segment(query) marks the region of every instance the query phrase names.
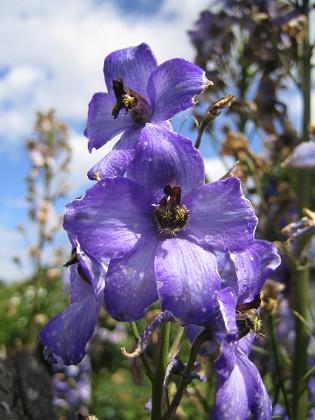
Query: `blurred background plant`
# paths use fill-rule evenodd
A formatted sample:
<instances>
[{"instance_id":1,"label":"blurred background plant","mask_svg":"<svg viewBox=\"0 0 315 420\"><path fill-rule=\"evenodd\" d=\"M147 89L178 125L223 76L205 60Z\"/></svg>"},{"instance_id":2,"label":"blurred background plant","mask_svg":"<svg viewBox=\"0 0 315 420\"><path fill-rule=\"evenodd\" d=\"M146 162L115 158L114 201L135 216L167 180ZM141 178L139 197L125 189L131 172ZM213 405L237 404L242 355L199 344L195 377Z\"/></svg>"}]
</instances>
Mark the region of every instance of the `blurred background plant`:
<instances>
[{"instance_id":1,"label":"blurred background plant","mask_svg":"<svg viewBox=\"0 0 315 420\"><path fill-rule=\"evenodd\" d=\"M34 127L34 135L25 142L26 147L30 161L29 173L26 179L27 191L26 199L28 206L28 215L29 223L25 225L19 224L18 229L24 237L27 247L28 261L22 261L18 254L15 258L15 262L22 269L24 264L31 264L33 276L24 283L14 285L12 290L5 292L8 287L2 283L3 295L7 294L7 299L3 301L5 318L4 325L12 325L12 328L3 329L0 333L9 335L1 337L1 342L6 344L7 350L26 346L32 351L36 350L38 343L38 332L56 310L62 310L67 303L62 291L61 268L64 260L63 251L57 242L57 236L61 232L63 210L58 210L58 201L65 196L69 188L67 184L67 176L70 167L71 151L69 141L69 131L67 126L57 119L55 111L51 110L46 113L38 112Z\"/></svg>"},{"instance_id":2,"label":"blurred background plant","mask_svg":"<svg viewBox=\"0 0 315 420\"><path fill-rule=\"evenodd\" d=\"M311 298L314 294L314 258L312 252L314 232L309 210L304 210L309 217L302 217L302 209L315 209L314 172L315 161L310 148L304 155L296 146L311 141L314 130L311 121L312 56L314 46L310 42L314 3L307 1L239 1L221 0L219 9L202 11L195 30L189 32L191 40L196 49L196 63L205 69L208 76L214 83L214 88L204 94L195 110L195 118L199 127L207 133L208 147L212 147L220 157L230 156L238 163L234 168L234 173L241 178L244 190L255 206L259 221L257 233L259 237L277 243L282 256L282 263L274 275L275 284L267 283L263 295L267 303L274 302L273 306L263 305L264 310L266 338L254 348L259 355L264 347L263 360L272 360L272 366L265 367L265 383L276 407L282 406L281 415L296 419L312 418L313 411L308 411L313 404L312 389L306 385L313 372L312 363L314 356L314 306ZM216 120L205 126L208 104L230 93L235 97L223 119ZM299 102L293 105L291 97Z\"/></svg>"}]
</instances>

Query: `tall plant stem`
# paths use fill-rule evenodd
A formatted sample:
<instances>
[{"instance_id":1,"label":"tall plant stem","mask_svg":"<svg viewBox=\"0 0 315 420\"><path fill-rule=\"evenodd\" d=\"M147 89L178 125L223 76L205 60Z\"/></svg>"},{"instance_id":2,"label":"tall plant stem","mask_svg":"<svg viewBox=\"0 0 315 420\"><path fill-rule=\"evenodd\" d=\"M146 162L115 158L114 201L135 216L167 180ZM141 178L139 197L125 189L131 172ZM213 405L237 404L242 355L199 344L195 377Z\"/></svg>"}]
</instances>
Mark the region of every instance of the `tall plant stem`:
<instances>
[{"instance_id":1,"label":"tall plant stem","mask_svg":"<svg viewBox=\"0 0 315 420\"><path fill-rule=\"evenodd\" d=\"M295 330L296 332L295 351L293 369L293 418L297 420L303 420L307 418L307 408L308 390L303 378L307 371L307 349L308 341L307 330L304 324L297 318ZM308 125L310 121L311 109L311 97L310 93L311 87L311 67L310 62L311 50L309 42L309 34L308 30L302 48L302 55L300 59L300 76L303 101L303 116L302 141L308 140ZM309 294L309 270L296 270L296 294L295 309L303 318L307 319L307 313ZM309 207L310 187L310 177L308 171L300 171L298 172L297 185L297 189L300 208ZM309 25L309 0L303 0L303 10L308 22L307 28Z\"/></svg>"},{"instance_id":2,"label":"tall plant stem","mask_svg":"<svg viewBox=\"0 0 315 420\"><path fill-rule=\"evenodd\" d=\"M156 370L155 375L152 382L152 399L151 420L161 420L162 417L163 403L164 381L166 368L168 363L168 355L169 349L170 333L171 323L169 322L161 327L159 358Z\"/></svg>"}]
</instances>

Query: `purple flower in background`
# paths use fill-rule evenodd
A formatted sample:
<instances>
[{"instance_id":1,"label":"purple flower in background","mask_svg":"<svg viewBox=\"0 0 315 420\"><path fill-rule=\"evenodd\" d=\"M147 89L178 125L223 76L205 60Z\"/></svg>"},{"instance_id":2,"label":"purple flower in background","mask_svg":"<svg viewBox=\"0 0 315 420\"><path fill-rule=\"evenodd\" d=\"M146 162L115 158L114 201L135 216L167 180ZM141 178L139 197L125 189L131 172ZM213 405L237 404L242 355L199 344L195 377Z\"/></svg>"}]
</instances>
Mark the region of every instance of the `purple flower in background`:
<instances>
[{"instance_id":1,"label":"purple flower in background","mask_svg":"<svg viewBox=\"0 0 315 420\"><path fill-rule=\"evenodd\" d=\"M61 363L54 364L52 369L54 373L53 383L55 394L53 399L53 403L55 406L65 410L67 414L67 419L78 418L73 414L73 410L88 413L86 406L90 400L91 392L90 374L92 369L90 359L87 354L78 365L72 365L66 366Z\"/></svg>"},{"instance_id":2,"label":"purple flower in background","mask_svg":"<svg viewBox=\"0 0 315 420\"><path fill-rule=\"evenodd\" d=\"M62 359L63 363L67 365L80 363L86 352L85 348L94 331L98 318L103 297L108 260L104 259L99 259L89 256L83 252L78 242L71 238L72 243L76 244L74 260L70 268L70 294L71 296L70 305L66 310L50 320L40 333L40 339L49 351L50 358L55 359L54 355L58 355L57 360Z\"/></svg>"},{"instance_id":3,"label":"purple flower in background","mask_svg":"<svg viewBox=\"0 0 315 420\"><path fill-rule=\"evenodd\" d=\"M178 113L194 105L194 96L200 93L211 83L205 77L204 71L194 64L178 58L167 61L158 66L156 59L148 45L143 43L138 46L115 51L105 58L104 67L104 76L108 93L95 93L89 105L88 119L85 134L89 140L89 152L94 148L98 149L118 134L123 133L121 138L114 148L101 162L102 167L106 168L105 176L122 175L129 163L134 158L134 149L139 140L142 128L150 122L156 125L172 129L168 120ZM99 175L93 169L89 176L99 179Z\"/></svg>"},{"instance_id":4,"label":"purple flower in background","mask_svg":"<svg viewBox=\"0 0 315 420\"><path fill-rule=\"evenodd\" d=\"M309 169L315 167L315 141L305 141L295 147L292 153L289 158L284 161L283 166L292 167L290 168Z\"/></svg>"},{"instance_id":5,"label":"purple flower in background","mask_svg":"<svg viewBox=\"0 0 315 420\"><path fill-rule=\"evenodd\" d=\"M128 170L128 178L111 178L100 181L86 192L83 198L72 202L67 206L64 222L64 229L76 237L84 250L95 257L111 259L106 277L105 302L108 311L115 320L132 321L142 317L147 307L160 298L163 310L169 310L184 323L202 323L210 310L216 305L216 293L221 287L214 251L229 252L241 252L252 243L257 220L251 205L242 194L239 179L233 178L204 185L205 176L202 157L185 138L168 130L161 142L154 141L154 136L148 134L146 141L138 145L136 158ZM148 126L147 130L155 130L156 126ZM165 144L169 146L169 153L165 153ZM173 151L182 148L182 152L178 154ZM188 153L191 146L193 153Z\"/></svg>"}]
</instances>

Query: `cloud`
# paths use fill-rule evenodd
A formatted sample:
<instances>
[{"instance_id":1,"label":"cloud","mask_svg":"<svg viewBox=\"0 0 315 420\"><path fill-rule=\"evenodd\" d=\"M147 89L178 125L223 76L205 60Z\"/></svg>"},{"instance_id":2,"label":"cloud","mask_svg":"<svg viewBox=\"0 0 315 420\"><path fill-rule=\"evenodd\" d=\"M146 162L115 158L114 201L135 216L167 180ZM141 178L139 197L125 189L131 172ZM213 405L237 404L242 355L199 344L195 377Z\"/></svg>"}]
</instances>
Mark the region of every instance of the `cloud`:
<instances>
[{"instance_id":1,"label":"cloud","mask_svg":"<svg viewBox=\"0 0 315 420\"><path fill-rule=\"evenodd\" d=\"M235 162L233 158L231 157L224 157L224 159L222 158L211 158L205 159L205 167L207 176L210 181L213 182L218 180L225 175Z\"/></svg>"},{"instance_id":2,"label":"cloud","mask_svg":"<svg viewBox=\"0 0 315 420\"><path fill-rule=\"evenodd\" d=\"M31 267L29 263L29 259L27 255L27 244L21 239L22 237L21 233L7 229L5 225L1 225L1 230L0 254L1 262L1 273L0 280L10 281L13 280L21 280L25 278L31 274ZM14 263L13 260L14 257L18 257L23 264L20 266Z\"/></svg>"},{"instance_id":3,"label":"cloud","mask_svg":"<svg viewBox=\"0 0 315 420\"><path fill-rule=\"evenodd\" d=\"M112 149L118 138L114 139L109 142L99 150L95 150L90 154L87 148L87 139L82 135L72 135L70 141L72 152L71 156L70 173L67 181L71 187L71 193L74 197L82 195L86 189L94 185L94 181L89 180L87 176L87 172Z\"/></svg>"}]
</instances>

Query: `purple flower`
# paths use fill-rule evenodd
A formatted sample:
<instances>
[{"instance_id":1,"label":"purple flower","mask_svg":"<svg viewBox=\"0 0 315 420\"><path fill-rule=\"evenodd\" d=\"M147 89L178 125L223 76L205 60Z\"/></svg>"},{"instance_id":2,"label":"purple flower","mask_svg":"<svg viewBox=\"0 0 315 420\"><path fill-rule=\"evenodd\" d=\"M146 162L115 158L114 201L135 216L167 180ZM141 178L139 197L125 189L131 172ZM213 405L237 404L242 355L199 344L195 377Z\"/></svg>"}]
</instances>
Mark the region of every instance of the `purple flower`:
<instances>
[{"instance_id":1,"label":"purple flower","mask_svg":"<svg viewBox=\"0 0 315 420\"><path fill-rule=\"evenodd\" d=\"M233 178L204 185L205 176L202 157L193 147L188 139L167 130L157 143L151 131L157 130L155 126L148 124L146 141L137 145L137 157L128 170L128 178L111 178L100 181L86 192L84 197L69 204L66 209L64 229L76 237L84 250L95 257L111 259L106 277L105 302L108 311L115 320L132 321L142 317L147 307L160 298L163 310L169 310L184 323L203 323L211 310L216 304L216 293L221 287L214 251L229 252L241 252L252 243L257 219L251 206L241 192L239 179Z\"/></svg>"},{"instance_id":2,"label":"purple flower","mask_svg":"<svg viewBox=\"0 0 315 420\"><path fill-rule=\"evenodd\" d=\"M201 92L211 83L205 77L204 71L197 66L182 59L173 59L165 62L158 66L156 59L148 45L143 43L138 46L115 51L105 58L104 67L104 76L108 93L95 93L89 105L88 119L85 133L89 140L89 152L94 148L98 149L118 134L123 133L123 135L112 151L99 164L102 169L101 177L122 175L134 156L134 149L139 140L142 128L149 122L171 129L169 119L178 113L194 105L194 97ZM90 178L101 178L96 168L89 173Z\"/></svg>"},{"instance_id":3,"label":"purple flower","mask_svg":"<svg viewBox=\"0 0 315 420\"><path fill-rule=\"evenodd\" d=\"M211 330L213 339L212 343L204 343L200 350L202 355L208 354L216 349L219 353L214 365L218 377L216 401L211 418L215 420L229 418L231 413L237 413L239 420L251 418L264 419L271 419L271 403L258 371L254 364L249 360L248 356L253 339L259 334L261 322L258 315L258 310L260 303L259 293L266 279L279 264L280 260L276 247L267 241L257 240L244 251L230 257L225 254L217 255L219 271L224 289L217 292L218 310L216 316L212 316L205 325ZM203 330L200 326L188 326L188 333L191 341Z\"/></svg>"},{"instance_id":4,"label":"purple flower","mask_svg":"<svg viewBox=\"0 0 315 420\"><path fill-rule=\"evenodd\" d=\"M238 341L239 333L239 327L236 320L235 312L238 312L237 299L235 292L231 288L227 288L218 293L218 298L222 315L226 329L226 337L221 343L219 355L214 364L218 379L217 385L216 402L211 417L212 420L229 418L232 413L237 413L237 418L241 420L245 420L252 417L256 419L265 420L271 419L272 411L271 402L256 366L249 360L248 355L254 335L253 333L247 335Z\"/></svg>"},{"instance_id":5,"label":"purple flower","mask_svg":"<svg viewBox=\"0 0 315 420\"><path fill-rule=\"evenodd\" d=\"M70 277L71 287L70 291L71 297L70 305L66 310L50 320L46 326L40 331L40 339L49 351L48 352L53 361L57 360L61 357L64 364L68 365L80 363L86 352L85 347L92 335L96 326L103 298L103 294L105 282L105 277L108 261L95 258L87 255L81 249L79 243L76 243L75 257L75 261L70 268L71 272ZM57 354L57 358L53 356Z\"/></svg>"}]
</instances>

